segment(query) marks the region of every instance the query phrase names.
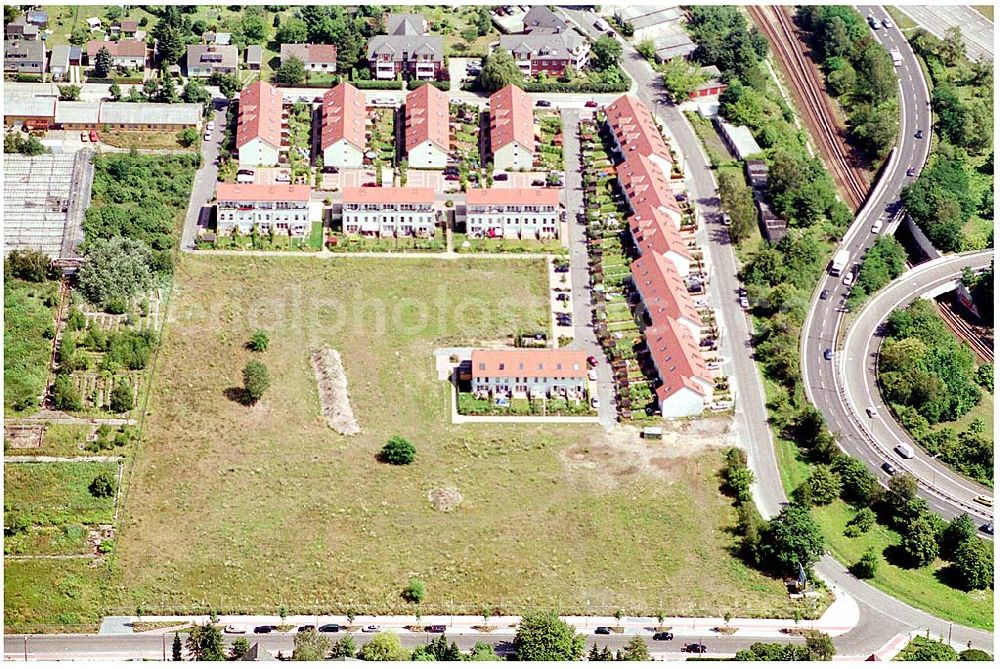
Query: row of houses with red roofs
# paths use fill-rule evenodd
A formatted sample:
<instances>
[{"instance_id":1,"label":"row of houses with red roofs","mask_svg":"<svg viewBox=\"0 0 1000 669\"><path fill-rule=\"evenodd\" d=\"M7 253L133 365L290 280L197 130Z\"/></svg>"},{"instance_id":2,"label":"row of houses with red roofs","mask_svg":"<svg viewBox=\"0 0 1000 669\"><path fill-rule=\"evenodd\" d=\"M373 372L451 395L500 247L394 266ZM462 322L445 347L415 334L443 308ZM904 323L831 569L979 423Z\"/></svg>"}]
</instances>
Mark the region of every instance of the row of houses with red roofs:
<instances>
[{"instance_id":1,"label":"row of houses with red roofs","mask_svg":"<svg viewBox=\"0 0 1000 669\"><path fill-rule=\"evenodd\" d=\"M639 300L638 308L647 326L644 332L647 348L659 381L655 392L661 413L666 419L700 414L711 399L714 388L713 377L700 350L702 320L684 281L692 265L692 248L681 232L682 213L669 181L673 166L673 158L649 109L634 96L626 94L605 108L606 123L620 161L616 167L617 178L622 192L631 212L627 222L630 235L639 256L631 265L632 282Z\"/></svg>"}]
</instances>

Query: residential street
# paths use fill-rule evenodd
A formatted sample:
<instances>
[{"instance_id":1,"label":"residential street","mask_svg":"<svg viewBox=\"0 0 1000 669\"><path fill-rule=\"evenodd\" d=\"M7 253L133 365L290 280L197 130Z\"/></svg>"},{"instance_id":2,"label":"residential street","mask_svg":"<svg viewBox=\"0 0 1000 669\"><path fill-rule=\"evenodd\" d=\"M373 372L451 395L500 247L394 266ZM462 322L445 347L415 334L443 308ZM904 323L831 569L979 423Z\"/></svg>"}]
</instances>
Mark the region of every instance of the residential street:
<instances>
[{"instance_id":1,"label":"residential street","mask_svg":"<svg viewBox=\"0 0 1000 669\"><path fill-rule=\"evenodd\" d=\"M212 139L201 143L202 166L196 173L183 228L180 247L182 251L193 250L198 228L206 225L212 210L206 205L214 196L218 173L218 159L220 145L224 135L228 103L215 99L215 128L212 132Z\"/></svg>"}]
</instances>

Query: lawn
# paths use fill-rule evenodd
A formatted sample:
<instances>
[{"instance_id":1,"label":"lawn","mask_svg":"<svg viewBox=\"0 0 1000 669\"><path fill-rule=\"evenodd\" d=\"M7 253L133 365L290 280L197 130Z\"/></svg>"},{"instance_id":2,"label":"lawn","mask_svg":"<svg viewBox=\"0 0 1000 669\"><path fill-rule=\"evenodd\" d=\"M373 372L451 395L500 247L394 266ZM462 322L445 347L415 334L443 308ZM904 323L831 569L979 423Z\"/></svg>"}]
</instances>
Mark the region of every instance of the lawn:
<instances>
[{"instance_id":1,"label":"lawn","mask_svg":"<svg viewBox=\"0 0 1000 669\"><path fill-rule=\"evenodd\" d=\"M475 6L428 5L430 6L420 6L404 7L401 11L421 13L430 25L430 31L434 34L442 36L446 56L460 57L483 56L487 53L489 44L500 38L496 27L491 24L489 32L484 36L477 36L469 43L460 34L466 29L470 27L477 11Z\"/></svg>"},{"instance_id":2,"label":"lawn","mask_svg":"<svg viewBox=\"0 0 1000 669\"><path fill-rule=\"evenodd\" d=\"M489 238L469 239L465 233L453 233L453 247L456 252L465 253L487 252L492 253L541 253L566 254L567 251L561 240L555 238L539 240L535 239L519 239ZM467 241L468 247L464 246Z\"/></svg>"},{"instance_id":3,"label":"lawn","mask_svg":"<svg viewBox=\"0 0 1000 669\"><path fill-rule=\"evenodd\" d=\"M981 419L985 424L984 435L992 440L994 433L994 396L984 389L980 388L982 395L979 403L964 415L954 421L937 423L933 426L935 430L950 428L960 433L966 430L975 419Z\"/></svg>"},{"instance_id":4,"label":"lawn","mask_svg":"<svg viewBox=\"0 0 1000 669\"><path fill-rule=\"evenodd\" d=\"M874 579L869 582L887 593L933 614L958 623L993 630L993 590L967 593L942 584L937 573L948 563L939 561L920 569L903 569L883 560ZM901 537L895 532L879 524L859 538L847 538L842 532L854 514L853 509L839 500L828 506L814 509L813 516L820 524L827 539L828 551L847 567L856 562L871 545L880 551L899 542Z\"/></svg>"},{"instance_id":5,"label":"lawn","mask_svg":"<svg viewBox=\"0 0 1000 669\"><path fill-rule=\"evenodd\" d=\"M490 604L508 613L549 606L566 613L625 611L631 613L774 615L792 611L781 584L758 574L731 557L733 512L719 492L717 451L693 449L689 458L667 452L633 466L635 452L622 450L599 429L581 426L453 425L449 422L449 387L437 380L431 351L438 346L503 342L513 333L547 324L547 280L543 261L430 260L219 258L185 256L174 273L178 283L158 362L143 442L135 464L117 551L124 592L113 610L130 614L138 603L163 613L210 602L218 611L273 612L283 603L292 611L342 611L353 605L368 614L415 610L398 595L412 575L426 580L428 595L420 610L475 613ZM346 438L329 430L320 418L315 381L308 358L311 347L329 345L341 352L361 435ZM249 408L229 399L250 357L258 358L270 368L272 385L258 405ZM412 438L418 451L415 464L396 468L376 461L376 452L394 433ZM434 510L427 495L438 488L455 488L462 503L449 513ZM256 327L270 333L268 352L252 355L243 344ZM614 579L608 579L608 550L615 553Z\"/></svg>"},{"instance_id":6,"label":"lawn","mask_svg":"<svg viewBox=\"0 0 1000 669\"><path fill-rule=\"evenodd\" d=\"M20 412L29 412L38 406L38 397L44 392L48 371L48 365L52 347L50 336L54 333L55 306L58 299L58 286L57 282L34 283L8 278L4 283L4 408L6 415L16 415Z\"/></svg>"},{"instance_id":7,"label":"lawn","mask_svg":"<svg viewBox=\"0 0 1000 669\"><path fill-rule=\"evenodd\" d=\"M332 235L336 240L336 244L328 244L327 248L333 252L445 252L445 242L442 235L435 233L435 237L430 239L424 239L412 237L385 238L344 235L338 231Z\"/></svg>"},{"instance_id":8,"label":"lawn","mask_svg":"<svg viewBox=\"0 0 1000 669\"><path fill-rule=\"evenodd\" d=\"M54 561L49 559L4 559L4 621L6 633L96 632L102 614L105 592L111 581L106 567L93 563L88 559L67 559L58 561L58 569L54 569Z\"/></svg>"},{"instance_id":9,"label":"lawn","mask_svg":"<svg viewBox=\"0 0 1000 669\"><path fill-rule=\"evenodd\" d=\"M5 512L26 517L32 525L60 525L68 523L97 524L112 523L114 514L114 496L99 498L92 495L87 486L103 471L117 478L117 464L113 462L45 462L41 463L6 463L4 470L4 496Z\"/></svg>"}]
</instances>

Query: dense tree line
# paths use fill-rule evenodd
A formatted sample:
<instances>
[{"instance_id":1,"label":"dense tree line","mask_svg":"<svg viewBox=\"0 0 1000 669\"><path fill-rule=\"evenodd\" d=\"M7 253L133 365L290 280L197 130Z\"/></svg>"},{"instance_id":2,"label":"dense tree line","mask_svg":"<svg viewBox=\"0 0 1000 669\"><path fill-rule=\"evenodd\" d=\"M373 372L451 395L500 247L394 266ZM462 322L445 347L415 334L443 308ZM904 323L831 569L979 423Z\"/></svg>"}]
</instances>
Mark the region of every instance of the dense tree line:
<instances>
[{"instance_id":1,"label":"dense tree line","mask_svg":"<svg viewBox=\"0 0 1000 669\"><path fill-rule=\"evenodd\" d=\"M925 233L936 248L944 252L960 251L964 245L962 227L977 210L978 206L970 191L970 177L961 159L953 150L943 146L915 181L902 189L902 200L914 221Z\"/></svg>"},{"instance_id":2,"label":"dense tree line","mask_svg":"<svg viewBox=\"0 0 1000 669\"><path fill-rule=\"evenodd\" d=\"M694 58L704 64L714 64L725 74L752 85L761 77L760 64L767 54L768 46L766 39L756 28L749 28L745 15L735 6L691 6L688 27L697 45Z\"/></svg>"},{"instance_id":3,"label":"dense tree line","mask_svg":"<svg viewBox=\"0 0 1000 669\"><path fill-rule=\"evenodd\" d=\"M892 62L885 48L872 37L861 14L855 8L843 5L801 6L797 13L797 23L809 34L815 60L820 63L825 73L830 92L839 98L848 116L848 125L853 143L870 159L883 159L896 141L898 129L898 104L897 79Z\"/></svg>"},{"instance_id":4,"label":"dense tree line","mask_svg":"<svg viewBox=\"0 0 1000 669\"><path fill-rule=\"evenodd\" d=\"M806 644L754 643L748 648L737 652L734 659L740 661L831 661L836 653L831 637L820 632L812 631L806 635Z\"/></svg>"},{"instance_id":5,"label":"dense tree line","mask_svg":"<svg viewBox=\"0 0 1000 669\"><path fill-rule=\"evenodd\" d=\"M848 306L853 309L863 302L905 271L907 259L905 247L894 237L889 235L883 235L878 237L871 247L864 255L858 275L850 291L848 299Z\"/></svg>"}]
</instances>

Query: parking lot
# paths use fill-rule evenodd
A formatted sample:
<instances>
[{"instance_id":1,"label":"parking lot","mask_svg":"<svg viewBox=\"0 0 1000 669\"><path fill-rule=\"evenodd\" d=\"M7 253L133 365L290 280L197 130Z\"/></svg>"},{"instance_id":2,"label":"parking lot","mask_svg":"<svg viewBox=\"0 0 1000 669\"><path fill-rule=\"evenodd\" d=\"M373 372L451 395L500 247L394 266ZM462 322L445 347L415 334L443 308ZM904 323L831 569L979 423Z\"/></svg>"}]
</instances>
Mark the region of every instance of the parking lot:
<instances>
[{"instance_id":1,"label":"parking lot","mask_svg":"<svg viewBox=\"0 0 1000 669\"><path fill-rule=\"evenodd\" d=\"M323 190L331 191L342 190L347 187L360 187L367 183L375 183L376 176L374 168L369 167L367 168L342 168L336 173L323 173L322 178L322 184ZM391 172L385 171L383 174L391 178Z\"/></svg>"},{"instance_id":2,"label":"parking lot","mask_svg":"<svg viewBox=\"0 0 1000 669\"><path fill-rule=\"evenodd\" d=\"M287 167L257 167L252 168L254 172L253 179L253 183L262 184L289 183L289 176L290 172Z\"/></svg>"}]
</instances>

